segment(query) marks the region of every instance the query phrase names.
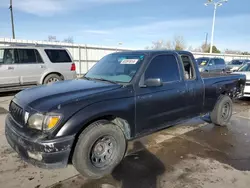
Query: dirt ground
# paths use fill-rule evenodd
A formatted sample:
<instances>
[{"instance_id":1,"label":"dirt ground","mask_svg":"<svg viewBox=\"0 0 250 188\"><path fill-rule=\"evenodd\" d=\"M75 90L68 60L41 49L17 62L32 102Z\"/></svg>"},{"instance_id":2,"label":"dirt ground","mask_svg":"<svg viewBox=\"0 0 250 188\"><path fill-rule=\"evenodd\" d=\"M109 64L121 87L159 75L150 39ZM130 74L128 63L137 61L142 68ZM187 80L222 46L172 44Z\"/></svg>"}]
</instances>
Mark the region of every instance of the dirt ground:
<instances>
[{"instance_id":1,"label":"dirt ground","mask_svg":"<svg viewBox=\"0 0 250 188\"><path fill-rule=\"evenodd\" d=\"M128 152L124 160L116 168L111 175L98 180L89 180L79 175L72 166L64 169L52 170L45 170L37 168L20 160L16 153L10 148L5 139L4 132L4 121L9 100L11 99L12 95L8 96L0 97L0 187L7 188L21 187L30 188L39 188L43 187L58 188L162 188L209 188L213 187L228 188L249 188L250 182L250 99L236 101L234 109L234 114L229 126L225 127L219 127L206 123L199 119L194 119L177 126L161 131L152 135L141 138L129 143Z\"/></svg>"}]
</instances>

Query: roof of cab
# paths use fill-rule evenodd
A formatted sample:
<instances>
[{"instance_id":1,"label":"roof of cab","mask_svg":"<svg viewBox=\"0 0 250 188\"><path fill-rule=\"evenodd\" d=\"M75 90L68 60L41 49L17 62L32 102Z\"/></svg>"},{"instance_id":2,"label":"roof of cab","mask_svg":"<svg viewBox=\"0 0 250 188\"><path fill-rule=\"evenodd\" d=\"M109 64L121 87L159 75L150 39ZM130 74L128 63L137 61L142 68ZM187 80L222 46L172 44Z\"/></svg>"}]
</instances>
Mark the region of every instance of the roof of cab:
<instances>
[{"instance_id":1,"label":"roof of cab","mask_svg":"<svg viewBox=\"0 0 250 188\"><path fill-rule=\"evenodd\" d=\"M0 46L0 49L18 49L16 48L21 49L55 49L60 50L64 49L63 47L55 46L47 46L31 45L24 45L26 46L22 45L12 45L8 46Z\"/></svg>"},{"instance_id":2,"label":"roof of cab","mask_svg":"<svg viewBox=\"0 0 250 188\"><path fill-rule=\"evenodd\" d=\"M180 55L186 54L187 55L192 55L192 53L188 51L184 51L172 50L133 50L129 51L116 52L113 54L122 54L127 53L125 54L129 53L134 54L141 53L149 55L152 55L164 53L176 53Z\"/></svg>"}]
</instances>

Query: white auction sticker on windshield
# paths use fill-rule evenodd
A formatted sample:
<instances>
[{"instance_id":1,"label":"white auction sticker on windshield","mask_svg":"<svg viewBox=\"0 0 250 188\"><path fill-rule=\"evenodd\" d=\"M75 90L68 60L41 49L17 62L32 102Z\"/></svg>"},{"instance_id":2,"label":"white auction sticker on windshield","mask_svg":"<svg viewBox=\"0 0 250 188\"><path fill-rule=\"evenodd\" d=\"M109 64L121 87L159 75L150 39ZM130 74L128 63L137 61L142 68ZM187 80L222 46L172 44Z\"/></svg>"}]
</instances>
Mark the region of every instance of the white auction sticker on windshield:
<instances>
[{"instance_id":1,"label":"white auction sticker on windshield","mask_svg":"<svg viewBox=\"0 0 250 188\"><path fill-rule=\"evenodd\" d=\"M122 60L123 61L119 64L136 64L137 63L139 59L126 59Z\"/></svg>"}]
</instances>

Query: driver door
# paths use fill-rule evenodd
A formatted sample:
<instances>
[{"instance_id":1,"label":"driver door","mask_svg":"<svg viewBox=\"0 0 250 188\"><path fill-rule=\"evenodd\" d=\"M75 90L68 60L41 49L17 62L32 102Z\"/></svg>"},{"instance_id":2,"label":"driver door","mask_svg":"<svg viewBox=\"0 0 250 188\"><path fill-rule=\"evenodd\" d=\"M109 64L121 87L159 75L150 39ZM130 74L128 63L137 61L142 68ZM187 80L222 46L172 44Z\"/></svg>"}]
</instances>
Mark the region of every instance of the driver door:
<instances>
[{"instance_id":1,"label":"driver door","mask_svg":"<svg viewBox=\"0 0 250 188\"><path fill-rule=\"evenodd\" d=\"M136 94L136 129L137 133L139 133L150 130L157 129L164 126L165 123L169 123L182 118L185 117L186 112L185 108L186 100L185 93L186 95L186 86L183 80L180 75L180 71L178 62L176 57L172 54L164 54L156 56L152 59L143 76L142 75L142 80L152 79L157 78L161 79L163 85L155 87L149 87L141 85L135 88Z\"/></svg>"},{"instance_id":2,"label":"driver door","mask_svg":"<svg viewBox=\"0 0 250 188\"><path fill-rule=\"evenodd\" d=\"M211 72L216 72L216 68L215 63L213 59L211 59L208 63L208 71Z\"/></svg>"}]
</instances>

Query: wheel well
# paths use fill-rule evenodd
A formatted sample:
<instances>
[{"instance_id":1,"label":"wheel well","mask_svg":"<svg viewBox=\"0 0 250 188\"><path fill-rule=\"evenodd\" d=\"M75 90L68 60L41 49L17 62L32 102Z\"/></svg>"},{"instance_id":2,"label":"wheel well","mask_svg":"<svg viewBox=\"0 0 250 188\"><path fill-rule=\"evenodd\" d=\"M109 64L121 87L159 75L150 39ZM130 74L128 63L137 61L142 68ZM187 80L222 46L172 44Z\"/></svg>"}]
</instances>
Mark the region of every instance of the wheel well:
<instances>
[{"instance_id":1,"label":"wheel well","mask_svg":"<svg viewBox=\"0 0 250 188\"><path fill-rule=\"evenodd\" d=\"M47 77L52 74L55 74L61 77L62 79L63 80L64 80L64 76L61 74L57 72L51 72L49 73L45 76L44 77L42 83L44 83L44 81L46 78Z\"/></svg>"},{"instance_id":2,"label":"wheel well","mask_svg":"<svg viewBox=\"0 0 250 188\"><path fill-rule=\"evenodd\" d=\"M82 132L87 127L94 122L101 120L107 120L114 123L115 124L120 127L123 132L126 139L129 140L131 137L131 131L130 126L126 120L112 115L107 115L105 116L99 117L92 120L86 123L80 131L76 134L74 142L72 146L71 151L69 158L69 163L71 163L75 147L79 137Z\"/></svg>"}]
</instances>

